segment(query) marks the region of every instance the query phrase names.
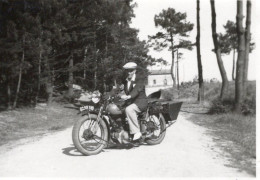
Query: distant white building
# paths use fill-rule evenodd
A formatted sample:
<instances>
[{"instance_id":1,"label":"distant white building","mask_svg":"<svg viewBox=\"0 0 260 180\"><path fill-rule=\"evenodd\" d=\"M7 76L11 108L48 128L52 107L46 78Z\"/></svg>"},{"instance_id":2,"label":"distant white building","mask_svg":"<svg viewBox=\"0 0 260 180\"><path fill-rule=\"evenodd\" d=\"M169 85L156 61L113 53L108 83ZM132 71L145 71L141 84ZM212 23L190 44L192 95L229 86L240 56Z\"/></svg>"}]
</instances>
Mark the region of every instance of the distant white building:
<instances>
[{"instance_id":1,"label":"distant white building","mask_svg":"<svg viewBox=\"0 0 260 180\"><path fill-rule=\"evenodd\" d=\"M173 85L173 80L171 74L171 69L167 69L151 70L150 68L149 72L148 79L146 87L146 95L148 95L154 92L160 90L158 89L162 89L171 88Z\"/></svg>"}]
</instances>

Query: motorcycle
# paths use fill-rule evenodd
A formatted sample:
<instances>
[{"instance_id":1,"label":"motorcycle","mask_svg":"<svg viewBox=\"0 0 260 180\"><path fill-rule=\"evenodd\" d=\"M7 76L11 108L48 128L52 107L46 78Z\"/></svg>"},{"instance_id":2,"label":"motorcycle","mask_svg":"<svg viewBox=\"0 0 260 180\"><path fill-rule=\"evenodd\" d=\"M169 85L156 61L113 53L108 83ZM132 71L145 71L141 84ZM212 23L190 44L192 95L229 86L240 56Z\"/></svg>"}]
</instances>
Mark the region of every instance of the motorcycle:
<instances>
[{"instance_id":1,"label":"motorcycle","mask_svg":"<svg viewBox=\"0 0 260 180\"><path fill-rule=\"evenodd\" d=\"M93 92L91 97L91 101L83 101L79 100L80 105L80 112L83 117L76 121L73 127L72 135L72 139L75 146L78 151L85 155L94 155L99 153L105 148L109 147L110 144L114 144L133 145L133 141L131 136L129 132L129 125L124 112L124 108L122 106L122 101L116 96L118 95L113 96L109 95L102 98L100 92ZM166 132L166 123L169 123L164 119L167 114L163 110L163 106L158 105L159 100L160 92L157 92L150 95L150 99L147 110L143 112L138 115L138 119L140 126L141 134L142 132L141 142L149 145L153 145L160 144L163 140L165 136ZM177 109L178 112L181 105L181 103Z\"/></svg>"}]
</instances>

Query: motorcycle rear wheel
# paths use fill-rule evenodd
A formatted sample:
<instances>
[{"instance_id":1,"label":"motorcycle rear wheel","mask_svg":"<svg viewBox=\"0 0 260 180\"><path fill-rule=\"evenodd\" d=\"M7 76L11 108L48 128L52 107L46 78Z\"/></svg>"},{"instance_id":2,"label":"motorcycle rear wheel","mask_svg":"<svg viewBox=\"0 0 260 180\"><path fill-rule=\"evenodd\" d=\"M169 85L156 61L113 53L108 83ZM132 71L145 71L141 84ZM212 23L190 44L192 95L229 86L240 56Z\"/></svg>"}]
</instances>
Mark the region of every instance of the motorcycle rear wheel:
<instances>
[{"instance_id":1,"label":"motorcycle rear wheel","mask_svg":"<svg viewBox=\"0 0 260 180\"><path fill-rule=\"evenodd\" d=\"M76 121L73 127L72 135L72 139L75 146L78 151L85 155L94 155L98 154L106 147L108 138L108 130L106 125L104 121L101 119L97 125L98 128L96 133L93 132L90 127L92 122L93 123L98 120L97 119L97 115L93 114L88 115L90 116L87 115ZM84 130L84 125L85 127L88 126ZM95 148L92 147L95 146Z\"/></svg>"},{"instance_id":2,"label":"motorcycle rear wheel","mask_svg":"<svg viewBox=\"0 0 260 180\"><path fill-rule=\"evenodd\" d=\"M160 144L163 140L165 136L166 132L166 123L164 118L162 114L160 112L157 116L153 115L151 116L157 118L157 122L158 120L160 124L160 133L158 137L157 138L153 138L149 139L151 138L146 139L146 143L150 145L153 145Z\"/></svg>"}]
</instances>

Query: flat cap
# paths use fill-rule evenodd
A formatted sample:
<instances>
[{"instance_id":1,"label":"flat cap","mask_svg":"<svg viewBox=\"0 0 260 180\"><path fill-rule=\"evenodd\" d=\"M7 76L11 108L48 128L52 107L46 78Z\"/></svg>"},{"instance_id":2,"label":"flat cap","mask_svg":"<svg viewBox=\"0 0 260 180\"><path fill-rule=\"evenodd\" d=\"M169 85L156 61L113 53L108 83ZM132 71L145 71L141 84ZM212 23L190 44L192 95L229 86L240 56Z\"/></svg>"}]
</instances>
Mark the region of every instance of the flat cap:
<instances>
[{"instance_id":1,"label":"flat cap","mask_svg":"<svg viewBox=\"0 0 260 180\"><path fill-rule=\"evenodd\" d=\"M127 63L122 67L125 69L136 69L137 68L137 64L133 62L129 62Z\"/></svg>"}]
</instances>

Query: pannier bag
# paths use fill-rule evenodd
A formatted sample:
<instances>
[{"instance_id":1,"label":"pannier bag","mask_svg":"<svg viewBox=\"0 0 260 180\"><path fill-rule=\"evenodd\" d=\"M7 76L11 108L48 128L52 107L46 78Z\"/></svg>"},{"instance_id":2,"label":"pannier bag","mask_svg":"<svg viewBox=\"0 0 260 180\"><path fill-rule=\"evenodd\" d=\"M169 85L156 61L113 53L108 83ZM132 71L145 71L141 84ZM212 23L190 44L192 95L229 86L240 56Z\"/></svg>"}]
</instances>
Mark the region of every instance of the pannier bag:
<instances>
[{"instance_id":1,"label":"pannier bag","mask_svg":"<svg viewBox=\"0 0 260 180\"><path fill-rule=\"evenodd\" d=\"M151 104L150 105L149 113L152 114L156 115L154 114L162 113L164 115L166 122L176 120L178 116L182 103L183 102L164 101L166 102L155 102Z\"/></svg>"}]
</instances>

